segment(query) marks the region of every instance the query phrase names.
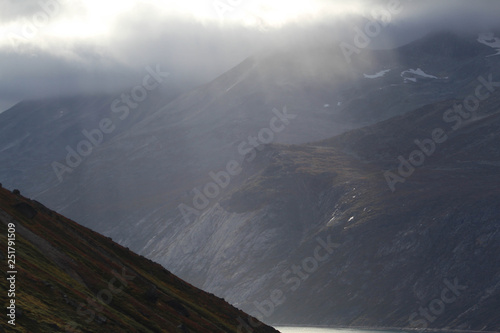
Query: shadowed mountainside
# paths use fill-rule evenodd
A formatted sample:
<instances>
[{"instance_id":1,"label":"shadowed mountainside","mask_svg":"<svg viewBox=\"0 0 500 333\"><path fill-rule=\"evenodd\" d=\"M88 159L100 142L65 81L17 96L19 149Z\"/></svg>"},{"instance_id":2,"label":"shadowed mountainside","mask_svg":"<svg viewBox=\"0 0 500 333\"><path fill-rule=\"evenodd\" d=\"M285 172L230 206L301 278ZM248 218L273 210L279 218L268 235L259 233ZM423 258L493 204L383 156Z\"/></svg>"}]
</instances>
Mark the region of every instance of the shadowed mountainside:
<instances>
[{"instance_id":1,"label":"shadowed mountainside","mask_svg":"<svg viewBox=\"0 0 500 333\"><path fill-rule=\"evenodd\" d=\"M133 123L128 129L96 148L63 182L36 194L37 198L161 264L190 283L214 293L268 323L356 326L387 326L498 330L499 254L498 216L499 106L498 84L500 68L495 49L484 44L491 41L442 33L433 35L395 50L364 50L349 67L335 44L302 50L282 50L251 58L210 83L182 95ZM242 171L185 220L179 208L180 202L195 207L195 200L208 184L217 185L210 172L221 172L232 159L239 162L249 158L237 149L264 130L284 105L293 117L282 123L283 131L274 133L274 144L260 144L253 151L257 158L242 165ZM468 287L437 316L423 318L419 308L427 308L446 286L445 281ZM497 90L481 102L476 116L459 115L453 106L475 92L481 76L496 82L479 90L482 95ZM29 137L4 138L1 149L7 162ZM40 171L39 180L54 176L50 168ZM24 179L21 184L32 190L36 181ZM411 156L418 167L407 166ZM414 140L427 141L422 149ZM387 183L388 174L394 190Z\"/></svg>"},{"instance_id":2,"label":"shadowed mountainside","mask_svg":"<svg viewBox=\"0 0 500 333\"><path fill-rule=\"evenodd\" d=\"M222 299L202 291L179 279L158 264L135 254L110 239L81 226L50 210L39 203L14 194L0 187L0 239L2 244L7 244L7 230L10 223L15 224L16 278L16 332L201 332L237 332L239 326L246 322L248 316L230 305ZM255 332L278 332L272 328L259 324ZM2 300L8 289L6 278L1 280ZM4 245L0 253L3 262L7 256Z\"/></svg>"},{"instance_id":3,"label":"shadowed mountainside","mask_svg":"<svg viewBox=\"0 0 500 333\"><path fill-rule=\"evenodd\" d=\"M210 210L187 229L176 234L176 248L168 246L156 247L151 253L160 258L190 258L192 265L183 267L170 260L173 269L186 279L220 295L252 314L265 317L267 322L275 324L317 324L339 326L390 327L455 329L497 331L500 324L496 315L500 290L499 206L500 114L500 90L483 102L476 114L461 122L443 120L443 115L462 101L451 100L430 104L409 113L372 126L351 131L331 139L308 145L269 145L259 153L252 170L244 171L245 183L235 187L219 201L221 208ZM419 309L426 309L450 285L460 286L453 301L445 304L446 309L426 318ZM404 170L412 153L420 149L415 140L426 142L425 161L403 175L399 174L399 156L406 160ZM388 170L401 178L392 192L385 176ZM436 128L443 131L438 142L429 143ZM319 260L315 256L321 244L333 244L323 249ZM277 289L281 297L273 300L271 293Z\"/></svg>"}]
</instances>

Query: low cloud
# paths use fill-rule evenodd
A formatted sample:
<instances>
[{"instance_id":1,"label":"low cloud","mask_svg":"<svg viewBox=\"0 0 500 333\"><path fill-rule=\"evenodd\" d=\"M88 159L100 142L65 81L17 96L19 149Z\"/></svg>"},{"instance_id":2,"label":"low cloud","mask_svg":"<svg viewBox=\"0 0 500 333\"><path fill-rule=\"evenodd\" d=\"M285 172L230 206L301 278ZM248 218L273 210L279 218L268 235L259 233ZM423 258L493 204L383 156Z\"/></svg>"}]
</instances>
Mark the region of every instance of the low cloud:
<instances>
[{"instance_id":1,"label":"low cloud","mask_svg":"<svg viewBox=\"0 0 500 333\"><path fill-rule=\"evenodd\" d=\"M389 8L391 1L365 0L346 2L328 0L276 1L269 3L262 1L212 1L190 0L185 2L150 0L130 0L102 2L94 0L65 2L68 0L29 0L21 1L7 0L0 5L0 107L27 98L82 93L116 91L134 84L143 75L144 67L159 64L175 78L182 78L195 84L211 80L252 54L271 50L279 45L309 43L330 44L341 38L350 39L353 32L352 27L372 17L372 10ZM466 1L462 0L401 0L401 12L391 21L391 25L380 35L377 45L387 47L403 44L432 31L445 29L463 32L492 29L497 25L500 2L495 0Z\"/></svg>"}]
</instances>

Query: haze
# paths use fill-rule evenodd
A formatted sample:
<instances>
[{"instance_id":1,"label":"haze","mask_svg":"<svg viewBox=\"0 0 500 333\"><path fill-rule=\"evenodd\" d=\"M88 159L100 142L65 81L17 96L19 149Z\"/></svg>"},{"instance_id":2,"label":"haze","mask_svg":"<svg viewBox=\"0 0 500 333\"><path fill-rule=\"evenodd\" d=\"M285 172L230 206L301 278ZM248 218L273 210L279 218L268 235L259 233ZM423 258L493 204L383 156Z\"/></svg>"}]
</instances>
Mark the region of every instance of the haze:
<instances>
[{"instance_id":1,"label":"haze","mask_svg":"<svg viewBox=\"0 0 500 333\"><path fill-rule=\"evenodd\" d=\"M198 0L176 1L144 0L110 0L106 1L88 0L26 0L21 2L11 0L0 3L0 112L21 100L73 94L110 92L120 91L131 85L144 75L144 67L160 65L162 69L171 73L172 80L181 80L193 85L207 82L234 66L247 57L256 53L271 50L278 45L313 43L334 43L340 39L353 41L353 27L371 18L373 9L387 9L393 1L356 0L351 2L326 0L272 1L224 0L208 1ZM400 13L390 18L390 24L371 46L388 48L411 41L433 30L449 29L463 31L490 30L495 26L500 8L500 2L492 0L472 1L460 0L422 1L400 0Z\"/></svg>"}]
</instances>

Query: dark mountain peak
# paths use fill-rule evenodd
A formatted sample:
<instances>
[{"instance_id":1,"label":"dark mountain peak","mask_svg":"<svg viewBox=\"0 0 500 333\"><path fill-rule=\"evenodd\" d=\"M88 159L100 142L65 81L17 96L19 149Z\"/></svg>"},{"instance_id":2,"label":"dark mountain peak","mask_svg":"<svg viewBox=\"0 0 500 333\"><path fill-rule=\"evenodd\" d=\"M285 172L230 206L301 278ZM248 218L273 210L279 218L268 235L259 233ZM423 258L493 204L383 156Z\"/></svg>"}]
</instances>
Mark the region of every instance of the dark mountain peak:
<instances>
[{"instance_id":1,"label":"dark mountain peak","mask_svg":"<svg viewBox=\"0 0 500 333\"><path fill-rule=\"evenodd\" d=\"M466 35L460 35L454 32L448 31L443 31L429 34L422 38L404 46L400 50L401 54L416 57L420 57L423 55L447 58L460 60L460 59L476 57L482 54L486 54L491 53L491 49L487 46L479 43L477 40L477 35L468 34Z\"/></svg>"}]
</instances>

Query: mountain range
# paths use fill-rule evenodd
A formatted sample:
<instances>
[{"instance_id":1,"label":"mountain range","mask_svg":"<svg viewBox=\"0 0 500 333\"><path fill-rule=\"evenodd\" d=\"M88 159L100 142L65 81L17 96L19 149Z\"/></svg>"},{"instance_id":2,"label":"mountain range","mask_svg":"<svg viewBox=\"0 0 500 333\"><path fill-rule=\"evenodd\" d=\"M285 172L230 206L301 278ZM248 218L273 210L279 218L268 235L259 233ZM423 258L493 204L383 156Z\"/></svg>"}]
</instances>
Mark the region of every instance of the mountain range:
<instances>
[{"instance_id":1,"label":"mountain range","mask_svg":"<svg viewBox=\"0 0 500 333\"><path fill-rule=\"evenodd\" d=\"M0 178L9 188L20 188L22 192L158 263L195 286L213 293L267 323L378 327L425 327L491 331L500 330L500 323L495 311L499 306L498 212L500 71L495 33L461 36L446 32L434 34L394 50L361 50L349 64L337 44L277 49L255 55L211 82L193 89L165 88L133 110L112 108L118 96L91 96L23 102L0 115Z\"/></svg>"}]
</instances>

